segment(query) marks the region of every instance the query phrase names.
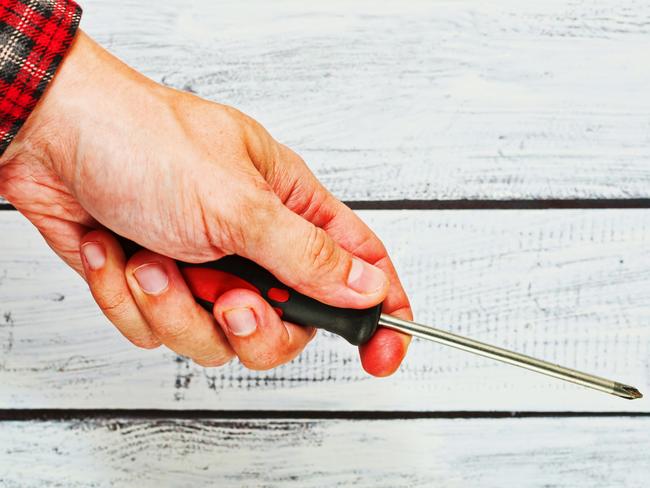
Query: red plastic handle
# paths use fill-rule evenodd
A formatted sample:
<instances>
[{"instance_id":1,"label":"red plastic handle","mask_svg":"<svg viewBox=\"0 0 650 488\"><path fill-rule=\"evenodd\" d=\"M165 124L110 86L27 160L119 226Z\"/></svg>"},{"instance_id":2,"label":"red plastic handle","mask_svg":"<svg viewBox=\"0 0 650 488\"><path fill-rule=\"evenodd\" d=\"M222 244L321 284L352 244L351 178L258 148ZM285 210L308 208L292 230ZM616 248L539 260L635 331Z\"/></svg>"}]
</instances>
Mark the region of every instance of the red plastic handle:
<instances>
[{"instance_id":1,"label":"red plastic handle","mask_svg":"<svg viewBox=\"0 0 650 488\"><path fill-rule=\"evenodd\" d=\"M260 290L243 279L226 272L215 269L192 266L182 266L181 271L192 293L195 297L208 302L213 303L222 295L226 292L233 289L247 289L261 295Z\"/></svg>"},{"instance_id":2,"label":"red plastic handle","mask_svg":"<svg viewBox=\"0 0 650 488\"><path fill-rule=\"evenodd\" d=\"M200 264L179 263L181 271L198 303L211 312L217 298L229 290L240 288L247 289L257 293L265 299L283 319L296 324L321 328L341 336L353 344L358 345L364 343L371 338L377 327L381 309L381 305L364 310L348 309L333 307L301 294L287 287L266 270L253 262L238 256L229 256L210 263Z\"/></svg>"}]
</instances>

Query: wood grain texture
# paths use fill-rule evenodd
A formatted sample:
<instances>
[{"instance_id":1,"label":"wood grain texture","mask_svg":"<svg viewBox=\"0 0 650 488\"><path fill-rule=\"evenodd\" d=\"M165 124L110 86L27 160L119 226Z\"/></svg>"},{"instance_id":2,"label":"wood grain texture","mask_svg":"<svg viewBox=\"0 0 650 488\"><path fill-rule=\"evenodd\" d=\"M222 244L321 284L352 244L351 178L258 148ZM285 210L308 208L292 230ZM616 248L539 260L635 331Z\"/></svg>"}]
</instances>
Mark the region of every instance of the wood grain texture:
<instances>
[{"instance_id":1,"label":"wood grain texture","mask_svg":"<svg viewBox=\"0 0 650 488\"><path fill-rule=\"evenodd\" d=\"M643 0L628 0L518 2L513 0L495 2L422 0L373 2L369 0L306 2L298 0L266 1L158 0L156 6L132 0L86 0L82 27L111 51L158 82L237 107L260 120L279 139L298 151L334 194L345 200L429 199L641 198L650 196L650 123L647 115L650 110L650 64L643 61L650 50L650 4Z\"/></svg>"},{"instance_id":2,"label":"wood grain texture","mask_svg":"<svg viewBox=\"0 0 650 488\"><path fill-rule=\"evenodd\" d=\"M650 411L647 400L628 402L424 341L415 342L401 371L390 379L378 380L367 377L359 366L356 350L340 338L322 333L295 362L266 373L249 372L236 362L220 369L204 369L165 350L143 351L130 346L99 314L82 280L58 261L34 230L16 212L1 212L0 217L0 375L0 408L155 408L229 410L255 409L362 410L523 410ZM580 211L366 211L359 214L380 234L394 257L419 320L549 360L633 384L643 391L650 389L650 210L584 210Z\"/></svg>"},{"instance_id":3,"label":"wood grain texture","mask_svg":"<svg viewBox=\"0 0 650 488\"><path fill-rule=\"evenodd\" d=\"M161 486L280 487L290 486L311 487L454 487L479 486L483 488L510 486L525 487L645 487L650 474L649 418L581 418L574 419L335 421L331 420L251 420L229 421L197 420L108 420L45 422L7 422L0 428L0 484L5 488L55 486L76 487L157 487Z\"/></svg>"},{"instance_id":4,"label":"wood grain texture","mask_svg":"<svg viewBox=\"0 0 650 488\"><path fill-rule=\"evenodd\" d=\"M496 198L625 198L650 196L650 93L650 63L643 62L650 49L650 4L645 0L584 2L446 1L376 2L363 0L321 2L265 1L159 0L153 10L148 3L129 0L87 0L83 27L114 53L158 81L239 108L259 119L277 138L299 151L325 184L345 200Z\"/></svg>"}]
</instances>

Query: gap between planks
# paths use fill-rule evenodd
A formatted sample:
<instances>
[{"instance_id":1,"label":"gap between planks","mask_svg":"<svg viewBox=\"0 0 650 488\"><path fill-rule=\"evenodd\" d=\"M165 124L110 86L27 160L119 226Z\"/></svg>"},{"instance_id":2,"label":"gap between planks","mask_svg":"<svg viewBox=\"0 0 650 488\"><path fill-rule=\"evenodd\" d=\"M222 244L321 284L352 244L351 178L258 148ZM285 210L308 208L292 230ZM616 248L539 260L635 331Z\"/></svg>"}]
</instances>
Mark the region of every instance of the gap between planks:
<instances>
[{"instance_id":1,"label":"gap between planks","mask_svg":"<svg viewBox=\"0 0 650 488\"><path fill-rule=\"evenodd\" d=\"M220 410L118 409L0 409L0 422L13 421L56 421L106 419L258 419L369 420L405 420L428 419L496 419L519 418L565 418L650 417L650 412L600 411L333 411L311 410Z\"/></svg>"},{"instance_id":2,"label":"gap between planks","mask_svg":"<svg viewBox=\"0 0 650 488\"><path fill-rule=\"evenodd\" d=\"M354 210L488 210L550 210L557 209L561 210L572 209L650 209L650 198L631 198L629 199L541 199L537 200L515 199L466 199L422 200L407 199L397 200L375 200L343 201L347 206ZM16 211L15 207L8 203L3 203L0 197L0 211Z\"/></svg>"}]
</instances>

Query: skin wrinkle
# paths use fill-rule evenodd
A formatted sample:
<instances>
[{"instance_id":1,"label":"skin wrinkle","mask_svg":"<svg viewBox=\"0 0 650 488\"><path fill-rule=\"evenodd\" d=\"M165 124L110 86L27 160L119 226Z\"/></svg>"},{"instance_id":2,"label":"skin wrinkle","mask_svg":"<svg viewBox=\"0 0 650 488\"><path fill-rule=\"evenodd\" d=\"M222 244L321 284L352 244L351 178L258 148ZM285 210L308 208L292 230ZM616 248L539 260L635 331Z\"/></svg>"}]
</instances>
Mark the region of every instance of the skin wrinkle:
<instances>
[{"instance_id":1,"label":"skin wrinkle","mask_svg":"<svg viewBox=\"0 0 650 488\"><path fill-rule=\"evenodd\" d=\"M197 365L208 368L221 367L226 365L233 360L234 355L224 356L217 355L213 358L199 359L192 359Z\"/></svg>"},{"instance_id":2,"label":"skin wrinkle","mask_svg":"<svg viewBox=\"0 0 650 488\"><path fill-rule=\"evenodd\" d=\"M319 191L314 189L310 192L309 188L304 188L304 182L301 182L300 178L282 174L278 181L291 181L288 190L282 191L281 185L277 190L284 205L295 213L312 222L317 226L326 230L329 225L335 218L336 214L327 210L326 202L331 204L332 197L325 191ZM277 169L274 173L277 181L279 172ZM304 164L301 159L299 163Z\"/></svg>"},{"instance_id":3,"label":"skin wrinkle","mask_svg":"<svg viewBox=\"0 0 650 488\"><path fill-rule=\"evenodd\" d=\"M289 175L283 173L279 179L280 182L285 181L289 181L289 186L285 191L282 187L282 184L274 185L275 181L273 181L272 186L278 186L277 190L281 199L282 203L296 213L302 215L301 211L294 204L293 200L301 201L302 199L298 194L298 180L294 178L289 178Z\"/></svg>"},{"instance_id":4,"label":"skin wrinkle","mask_svg":"<svg viewBox=\"0 0 650 488\"><path fill-rule=\"evenodd\" d=\"M204 356L199 356L192 360L198 363L199 362L203 363L204 366L211 367L215 367L224 365L231 361L235 354L229 349L224 349L216 353L212 352L206 352Z\"/></svg>"},{"instance_id":5,"label":"skin wrinkle","mask_svg":"<svg viewBox=\"0 0 650 488\"><path fill-rule=\"evenodd\" d=\"M127 297L122 294L118 292L119 293L105 294L103 297L102 309L107 312L115 314L119 314L122 310L123 311L127 302Z\"/></svg>"},{"instance_id":6,"label":"skin wrinkle","mask_svg":"<svg viewBox=\"0 0 650 488\"><path fill-rule=\"evenodd\" d=\"M34 201L30 202L30 207L33 209L32 214L37 215L41 206L42 208L50 214L49 217L76 223L84 223L87 227L97 223L90 215L64 195L61 195L61 201L53 205L49 202L52 200L40 201ZM39 188L43 188L40 184Z\"/></svg>"},{"instance_id":7,"label":"skin wrinkle","mask_svg":"<svg viewBox=\"0 0 650 488\"><path fill-rule=\"evenodd\" d=\"M48 237L48 233L40 229L39 230L48 246L65 262L84 279L86 279L86 275L84 271L80 254L77 249L71 249L67 247L67 241L62 244L53 238ZM68 222L69 235L71 231L80 240L90 229L84 227L78 224ZM32 220L26 215L30 221ZM59 234L55 232L55 236Z\"/></svg>"},{"instance_id":8,"label":"skin wrinkle","mask_svg":"<svg viewBox=\"0 0 650 488\"><path fill-rule=\"evenodd\" d=\"M201 227L203 236L211 245L213 253L210 257L207 257L208 260L216 260L228 254L234 254L231 252L229 253L225 247L226 246L219 246L215 244L211 235L210 236L208 218L204 207L202 202L199 198L195 207L199 209L202 226ZM195 262L199 263L202 261L197 261Z\"/></svg>"},{"instance_id":9,"label":"skin wrinkle","mask_svg":"<svg viewBox=\"0 0 650 488\"><path fill-rule=\"evenodd\" d=\"M361 251L364 247L371 244L372 240L372 236L365 236L360 243L351 248L348 248L348 251L355 255L366 255L366 253ZM373 265L377 266L381 259L376 259L370 258L366 261Z\"/></svg>"},{"instance_id":10,"label":"skin wrinkle","mask_svg":"<svg viewBox=\"0 0 650 488\"><path fill-rule=\"evenodd\" d=\"M338 255L339 251L326 236L325 231L318 226L312 226L309 235L306 240L303 252L306 261L313 264L316 268L319 276L327 276L335 272L339 262ZM301 276L295 284L289 285L293 288L297 288L310 284L305 281L300 281L304 278Z\"/></svg>"},{"instance_id":11,"label":"skin wrinkle","mask_svg":"<svg viewBox=\"0 0 650 488\"><path fill-rule=\"evenodd\" d=\"M328 211L327 201L328 197L320 192L313 192L302 198L302 205L295 207L291 204L287 205L290 209L304 218L314 223L316 226L327 230L328 225L336 218L336 213ZM298 195L297 199L301 197Z\"/></svg>"},{"instance_id":12,"label":"skin wrinkle","mask_svg":"<svg viewBox=\"0 0 650 488\"><path fill-rule=\"evenodd\" d=\"M275 194L269 194L268 185L264 184L258 189L264 192L252 192L255 197L242 199L238 204L235 210L236 216L229 219L224 223L225 229L231 229L230 234L231 239L226 241L226 245L231 247L235 253L242 253L248 257L252 257L256 252L264 252L267 246L268 240L267 230L277 221L278 209ZM236 234L236 240L232 239L232 234Z\"/></svg>"},{"instance_id":13,"label":"skin wrinkle","mask_svg":"<svg viewBox=\"0 0 650 488\"><path fill-rule=\"evenodd\" d=\"M282 166L280 159L280 147L265 129L258 122L235 109L229 108L236 111L236 116L241 120L244 129L242 132L242 141L245 145L248 158L259 172L265 181L275 188L273 176L277 173Z\"/></svg>"},{"instance_id":14,"label":"skin wrinkle","mask_svg":"<svg viewBox=\"0 0 650 488\"><path fill-rule=\"evenodd\" d=\"M13 185L7 185L8 189L14 187L21 181L41 187L58 193L60 197L68 198L68 193L62 183L53 179L51 175L45 175L45 179L39 178L33 173L33 168L38 168L37 163L15 162L5 165L3 173L9 173L3 177L8 183L13 181ZM39 195L36 193L32 198Z\"/></svg>"},{"instance_id":15,"label":"skin wrinkle","mask_svg":"<svg viewBox=\"0 0 650 488\"><path fill-rule=\"evenodd\" d=\"M163 342L168 341L174 341L182 338L187 335L190 325L189 321L183 320L174 320L169 322L163 327L158 327L157 329L154 325L154 330Z\"/></svg>"}]
</instances>

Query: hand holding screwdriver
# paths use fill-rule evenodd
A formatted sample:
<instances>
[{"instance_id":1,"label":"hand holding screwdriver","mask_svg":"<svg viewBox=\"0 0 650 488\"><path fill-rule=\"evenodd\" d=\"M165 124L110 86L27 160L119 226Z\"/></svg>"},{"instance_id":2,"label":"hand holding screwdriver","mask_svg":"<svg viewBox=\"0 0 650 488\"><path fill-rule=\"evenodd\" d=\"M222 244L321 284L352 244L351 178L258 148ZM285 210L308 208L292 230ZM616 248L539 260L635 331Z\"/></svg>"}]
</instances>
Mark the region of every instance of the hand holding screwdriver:
<instances>
[{"instance_id":1,"label":"hand holding screwdriver","mask_svg":"<svg viewBox=\"0 0 650 488\"><path fill-rule=\"evenodd\" d=\"M0 161L0 193L33 222L56 253L86 279L99 306L120 331L136 345L149 348L163 344L205 366L218 366L236 355L251 369L271 368L296 357L313 335L313 330L282 322L270 305L246 287L232 289L218 298L214 316L197 305L174 259L194 263L216 260L231 252L252 259L298 291L334 306L361 309L383 302L385 311L410 319L409 303L382 243L354 213L324 189L297 154L274 140L258 123L237 110L161 86L128 68L80 32L48 90ZM378 334L361 349L362 364L370 373L382 376L394 372L405 354L410 337L390 331ZM127 260L113 233L129 238L150 251L141 251Z\"/></svg>"}]
</instances>

